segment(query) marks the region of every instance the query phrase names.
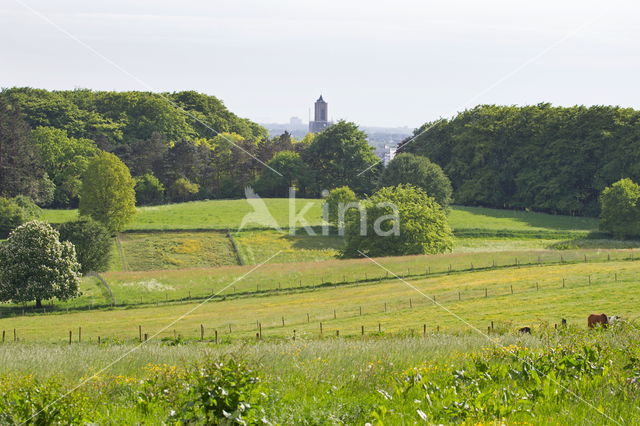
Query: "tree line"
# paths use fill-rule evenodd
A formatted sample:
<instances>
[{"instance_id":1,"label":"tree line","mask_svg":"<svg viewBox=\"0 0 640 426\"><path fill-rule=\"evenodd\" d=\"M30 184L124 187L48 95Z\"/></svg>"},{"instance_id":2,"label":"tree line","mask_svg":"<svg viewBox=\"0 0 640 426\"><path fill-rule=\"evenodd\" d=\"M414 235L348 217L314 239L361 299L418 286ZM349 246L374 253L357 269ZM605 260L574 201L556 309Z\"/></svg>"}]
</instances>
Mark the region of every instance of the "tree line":
<instances>
[{"instance_id":1,"label":"tree line","mask_svg":"<svg viewBox=\"0 0 640 426\"><path fill-rule=\"evenodd\" d=\"M139 204L242 197L246 186L258 187L260 196L287 196L289 186L297 187L299 195L319 196L322 190L348 184L359 193L371 192L376 184L370 173L366 176L357 176L358 172L372 166L374 178L379 171L378 161L363 132L352 123L340 122L316 138L311 134L299 141L287 133L270 139L265 128L231 113L217 98L195 92L162 93L134 92L103 92L87 90L55 91L27 88L11 88L0 91L0 196L27 195L41 206L62 208L78 206L82 176L91 158L103 151L113 153L126 164L135 180L136 194Z\"/></svg>"},{"instance_id":2,"label":"tree line","mask_svg":"<svg viewBox=\"0 0 640 426\"><path fill-rule=\"evenodd\" d=\"M640 112L631 109L612 106L593 106L553 107L549 103L522 107L510 106L482 105L463 112L453 118L427 123L415 130L413 138L409 138L400 146L400 151L423 155L440 165L452 181L455 202L459 204L503 208L529 209L551 213L595 216L599 213L598 196L605 187L622 178L640 179Z\"/></svg>"}]
</instances>

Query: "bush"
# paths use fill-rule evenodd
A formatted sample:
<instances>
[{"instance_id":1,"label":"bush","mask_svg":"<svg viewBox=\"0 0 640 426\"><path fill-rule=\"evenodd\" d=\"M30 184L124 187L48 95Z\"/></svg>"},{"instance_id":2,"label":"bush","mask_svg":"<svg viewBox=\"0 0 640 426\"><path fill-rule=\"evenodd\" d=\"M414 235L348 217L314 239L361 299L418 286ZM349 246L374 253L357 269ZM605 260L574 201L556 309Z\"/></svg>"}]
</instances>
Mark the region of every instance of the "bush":
<instances>
[{"instance_id":1,"label":"bush","mask_svg":"<svg viewBox=\"0 0 640 426\"><path fill-rule=\"evenodd\" d=\"M450 181L440 166L432 162L425 157L407 153L403 153L396 156L388 165L384 170L380 179L380 187L395 186L401 184L410 184L424 190L428 195L432 197L443 207L447 209L452 200L453 189Z\"/></svg>"},{"instance_id":2,"label":"bush","mask_svg":"<svg viewBox=\"0 0 640 426\"><path fill-rule=\"evenodd\" d=\"M640 198L640 186L629 179L622 179L603 190L600 197L601 216L600 229L610 233L616 238L623 239L627 237L636 237L640 236L640 206L638 205Z\"/></svg>"},{"instance_id":3,"label":"bush","mask_svg":"<svg viewBox=\"0 0 640 426\"><path fill-rule=\"evenodd\" d=\"M29 197L23 196L18 196L12 199L4 198L0 198L0 238L7 238L10 232L27 221L35 219L39 217L41 211L33 202Z\"/></svg>"},{"instance_id":4,"label":"bush","mask_svg":"<svg viewBox=\"0 0 640 426\"><path fill-rule=\"evenodd\" d=\"M51 379L44 381L40 381L30 376L24 377L0 377L0 424L54 425L59 424L90 424L92 410L87 397L78 392L68 392L57 380Z\"/></svg>"},{"instance_id":5,"label":"bush","mask_svg":"<svg viewBox=\"0 0 640 426\"><path fill-rule=\"evenodd\" d=\"M449 226L444 210L433 198L428 196L423 190L410 185L399 185L395 187L383 188L361 204L361 209L348 211L345 223L345 247L342 253L343 257L360 257L362 253L368 256L395 256L421 254L434 254L452 250L453 234Z\"/></svg>"},{"instance_id":6,"label":"bush","mask_svg":"<svg viewBox=\"0 0 640 426\"><path fill-rule=\"evenodd\" d=\"M36 307L41 307L41 301L55 297L61 300L67 300L79 295L80 265L77 261L74 246L69 242L59 242L59 233L48 224L40 221L32 221L20 226L11 232L7 241L0 246L0 301L10 301L18 303L36 300Z\"/></svg>"},{"instance_id":7,"label":"bush","mask_svg":"<svg viewBox=\"0 0 640 426\"><path fill-rule=\"evenodd\" d=\"M327 197L325 198L323 206L323 215L327 218L329 223L338 227L343 227L346 214L345 209L349 203L356 203L358 200L354 192L347 186L341 186L343 187L336 188L330 191Z\"/></svg>"},{"instance_id":8,"label":"bush","mask_svg":"<svg viewBox=\"0 0 640 426\"><path fill-rule=\"evenodd\" d=\"M135 179L135 185L136 199L139 205L148 205L159 204L163 202L165 189L163 184L150 172Z\"/></svg>"},{"instance_id":9,"label":"bush","mask_svg":"<svg viewBox=\"0 0 640 426\"><path fill-rule=\"evenodd\" d=\"M179 202L183 202L192 200L199 190L199 185L191 182L187 179L182 177L176 180L168 189L168 195L171 201Z\"/></svg>"},{"instance_id":10,"label":"bush","mask_svg":"<svg viewBox=\"0 0 640 426\"><path fill-rule=\"evenodd\" d=\"M60 238L61 241L70 241L74 246L76 251L77 259L81 266L80 272L84 274L91 271L98 272L106 271L109 265L111 256L111 249L113 242L112 238L108 230L101 224L88 217L82 217L78 220L65 223L59 226Z\"/></svg>"},{"instance_id":11,"label":"bush","mask_svg":"<svg viewBox=\"0 0 640 426\"><path fill-rule=\"evenodd\" d=\"M151 377L143 381L137 400L141 410L146 413L153 411L158 405L170 407L171 416L167 423L192 424L256 424L263 416L263 411L260 407L262 396L262 387L256 374L243 363L229 357L221 361L205 360L185 369L168 366L152 366Z\"/></svg>"}]
</instances>

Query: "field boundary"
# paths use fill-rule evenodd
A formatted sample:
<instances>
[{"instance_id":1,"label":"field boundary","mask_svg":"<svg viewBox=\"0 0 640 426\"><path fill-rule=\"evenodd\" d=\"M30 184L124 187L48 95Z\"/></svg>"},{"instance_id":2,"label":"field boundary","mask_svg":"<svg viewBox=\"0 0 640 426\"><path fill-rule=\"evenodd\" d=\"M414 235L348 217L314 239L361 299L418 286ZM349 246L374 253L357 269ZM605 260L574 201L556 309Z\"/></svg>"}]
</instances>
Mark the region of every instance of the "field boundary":
<instances>
[{"instance_id":1,"label":"field boundary","mask_svg":"<svg viewBox=\"0 0 640 426\"><path fill-rule=\"evenodd\" d=\"M116 235L116 243L118 250L119 255L122 263L123 271L128 271L128 269L126 263L124 252L121 241L119 235Z\"/></svg>"},{"instance_id":2,"label":"field boundary","mask_svg":"<svg viewBox=\"0 0 640 426\"><path fill-rule=\"evenodd\" d=\"M96 309L132 309L165 305L190 303L207 299L211 301L220 301L231 299L258 297L265 297L310 292L330 288L365 285L374 285L397 280L396 276L387 274L375 277L366 276L360 279L346 280L333 282L324 280L318 284L308 284L302 285L302 280L298 280L298 285L294 282L282 287L280 281L277 288L260 289L258 283L255 290L237 292L234 285L232 293L220 294L212 298L213 290L201 295L193 294L189 291L188 297L171 298L167 297L163 300L151 300L129 303L124 299L116 303L90 305L70 308L66 307L50 307L47 313L52 314L62 314L70 312L78 312ZM607 254L607 259L585 260L567 260L560 257L559 261L522 263L516 258L516 263L499 265L495 264L483 267L474 267L459 269L452 269L441 271L431 271L427 267L424 272L411 274L408 270L406 274L398 273L397 276L404 279L415 280L429 278L435 278L444 276L496 270L504 270L525 267L540 266L540 267L588 263L593 264L600 264L612 262L631 262L639 260L631 251L631 256L613 259ZM16 307L3 313L2 318L33 315L41 315L33 308ZM458 290L457 295L459 301L462 293ZM484 297L488 296L487 289L485 289ZM566 283L562 280L563 289ZM589 277L589 285L591 285L591 278ZM617 273L614 280L618 280Z\"/></svg>"},{"instance_id":3,"label":"field boundary","mask_svg":"<svg viewBox=\"0 0 640 426\"><path fill-rule=\"evenodd\" d=\"M238 264L245 267L245 263L243 259L235 239L228 229L226 232L227 237L230 241L237 260Z\"/></svg>"}]
</instances>

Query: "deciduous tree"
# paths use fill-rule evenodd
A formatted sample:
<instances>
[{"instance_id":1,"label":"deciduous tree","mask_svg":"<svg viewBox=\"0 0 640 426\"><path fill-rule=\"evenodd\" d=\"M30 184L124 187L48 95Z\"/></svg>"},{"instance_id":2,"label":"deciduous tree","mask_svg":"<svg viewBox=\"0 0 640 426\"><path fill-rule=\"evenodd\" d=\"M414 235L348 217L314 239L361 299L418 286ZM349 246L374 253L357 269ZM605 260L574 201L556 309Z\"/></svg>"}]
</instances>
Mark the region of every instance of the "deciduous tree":
<instances>
[{"instance_id":1,"label":"deciduous tree","mask_svg":"<svg viewBox=\"0 0 640 426\"><path fill-rule=\"evenodd\" d=\"M77 260L73 243L59 241L59 233L45 222L37 221L31 221L18 227L12 232L7 241L0 246L0 301L10 301L16 303L35 301L37 307L42 307L42 300L47 300L55 297L60 300L67 300L79 295L80 273L80 265Z\"/></svg>"},{"instance_id":2,"label":"deciduous tree","mask_svg":"<svg viewBox=\"0 0 640 426\"><path fill-rule=\"evenodd\" d=\"M86 215L103 224L112 233L120 231L131 221L136 212L134 182L126 165L114 155L103 151L91 159L82 177L79 211L81 215Z\"/></svg>"}]
</instances>

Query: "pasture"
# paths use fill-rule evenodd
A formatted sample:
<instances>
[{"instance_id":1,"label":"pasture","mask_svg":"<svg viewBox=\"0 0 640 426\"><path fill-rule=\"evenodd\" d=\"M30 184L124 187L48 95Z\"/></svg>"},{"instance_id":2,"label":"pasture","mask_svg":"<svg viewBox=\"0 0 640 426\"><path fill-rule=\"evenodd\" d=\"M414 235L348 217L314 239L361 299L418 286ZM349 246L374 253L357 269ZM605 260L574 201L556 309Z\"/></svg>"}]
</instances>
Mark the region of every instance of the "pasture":
<instances>
[{"instance_id":1,"label":"pasture","mask_svg":"<svg viewBox=\"0 0 640 426\"><path fill-rule=\"evenodd\" d=\"M295 235L248 222L238 231L243 216L253 210L245 200L219 200L140 208L134 223L114 241L112 266L108 272L83 278L80 298L48 304L36 311L31 305L0 305L0 391L18 407L31 405L21 395L36 395L42 408L81 382L80 388L66 399L65 410L89 423L171 423L186 388L198 389L192 366L212 359L206 368L222 368L212 361L240 362L239 371L225 369L223 374L253 374L259 379L252 404L259 416L275 424L312 423L372 424L521 422L526 423L634 423L640 420L632 401L640 365L627 369L630 359L640 359L637 327L640 280L640 245L634 241L613 241L597 233L597 219L455 206L448 217L457 235L453 254L338 260L342 237L305 234L298 224ZM586 315L601 312L624 317L628 322L607 330L586 330ZM277 224L286 229L290 213L287 200L264 200ZM298 213L308 202L307 223L320 230L320 200L296 200ZM45 218L57 223L75 218L76 211L46 211ZM518 328L531 326L533 335L519 335ZM528 375L532 367L542 375L540 380ZM238 380L223 383L234 392ZM554 328L565 318L569 328ZM485 381L487 370L493 379Z\"/></svg>"},{"instance_id":2,"label":"pasture","mask_svg":"<svg viewBox=\"0 0 640 426\"><path fill-rule=\"evenodd\" d=\"M138 213L127 229L134 230L213 229L217 230L238 229L245 215L253 211L251 204L245 200L210 200L156 206L138 207ZM598 230L598 220L594 218L563 216L532 212L474 207L452 206L449 216L450 224L454 230L470 229L487 230L578 232L586 233ZM304 211L303 216L311 227L322 225L322 199L296 199L293 214L299 214ZM263 199L268 211L281 228L288 228L291 215L289 199ZM51 223L61 223L77 218L77 210L49 210L44 210L42 219ZM258 223L247 223L243 229L260 229L270 226Z\"/></svg>"},{"instance_id":3,"label":"pasture","mask_svg":"<svg viewBox=\"0 0 640 426\"><path fill-rule=\"evenodd\" d=\"M489 324L512 330L516 327L544 323L559 323L562 317L579 326L591 311L602 310L629 318L634 317L640 288L640 263L635 261L607 261L583 263L524 266L438 274L432 277L409 276L405 279L395 278L301 288L294 286L258 292L238 280L236 290L225 281L215 291L226 288L221 297L196 301L180 300L172 295L173 303L163 303L162 296L181 287L183 292L194 291L193 278L183 278L176 274L173 281L161 278L140 280L140 273L120 273L119 281L110 283L116 297L128 297L128 304L111 308L87 309L67 313L63 310L43 314L9 317L0 320L0 329L9 330L17 329L20 339L30 342L64 342L70 332L82 327L85 339L110 338L125 340L138 338L138 325L149 335L168 337L179 335L191 338L199 337L202 324L209 338L216 329L221 337L248 338L261 331L267 337L292 338L295 329L299 337L311 338L335 334L336 330L345 336L366 334L383 331L389 333L423 332L425 324L430 332L438 328L444 332L454 333L472 326L484 332ZM380 264L402 273L396 264L379 259ZM136 310L136 295L145 294ZM385 272L380 267L366 260L379 271ZM138 282L131 275L138 275Z\"/></svg>"}]
</instances>

